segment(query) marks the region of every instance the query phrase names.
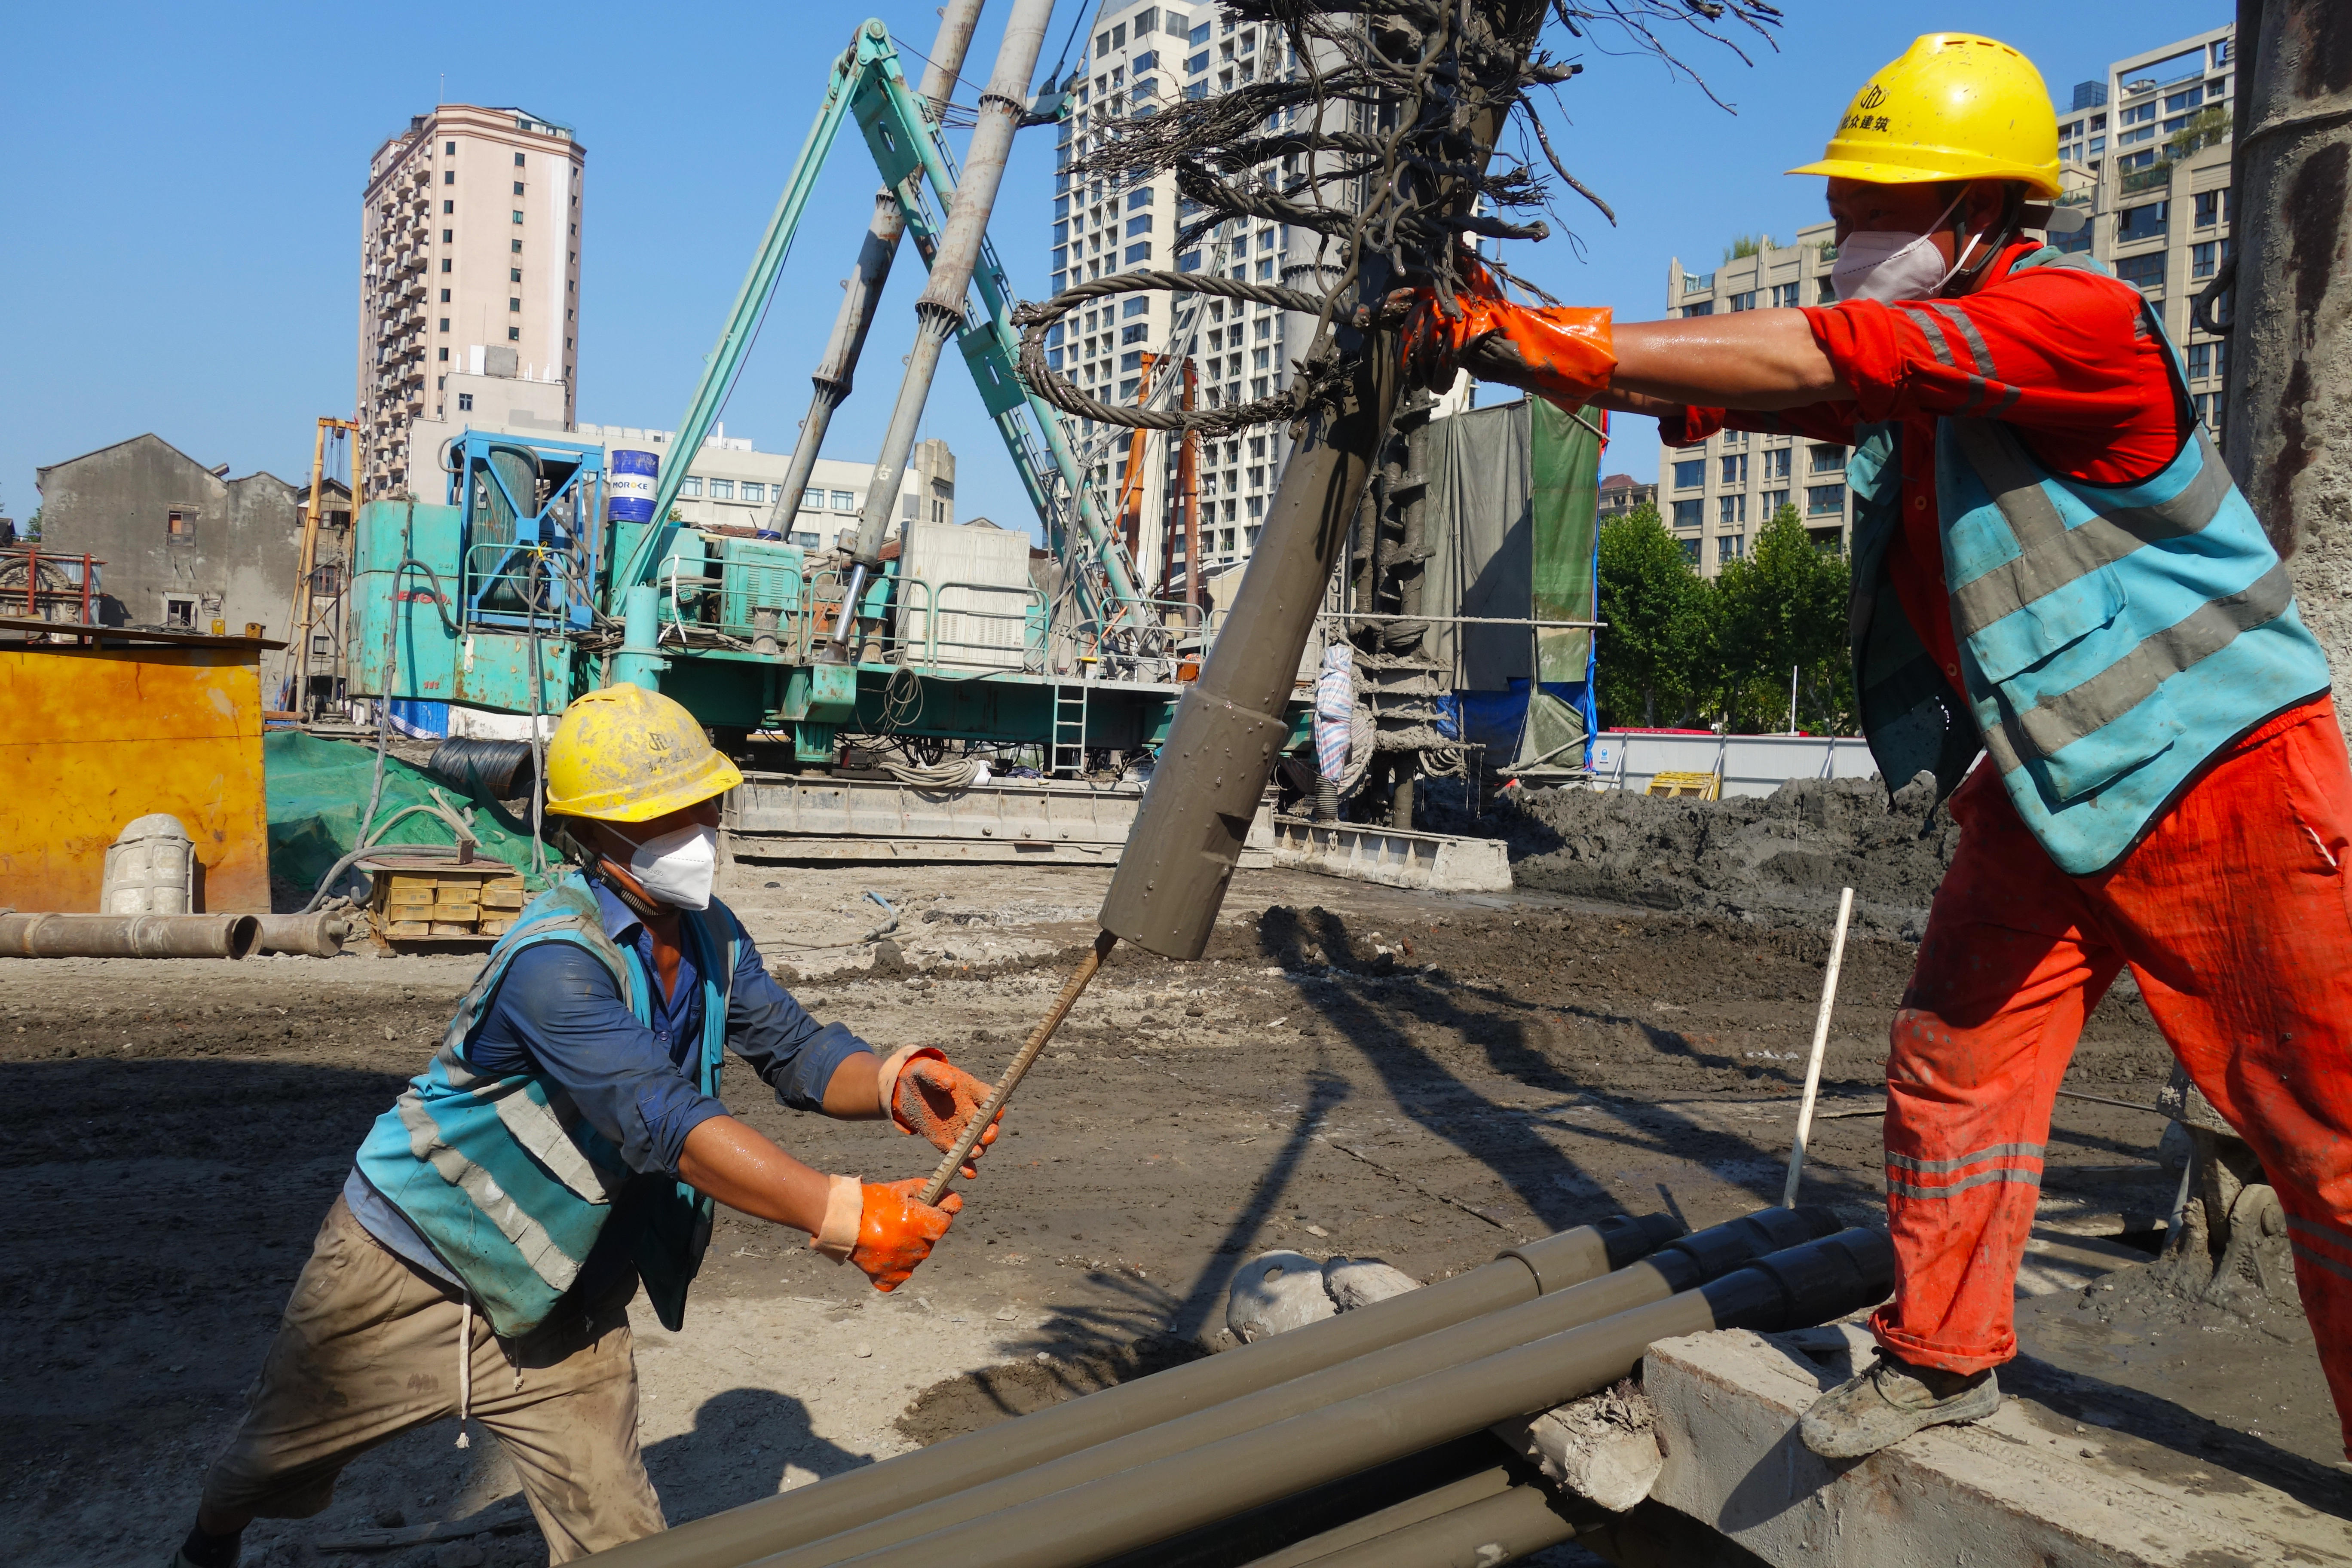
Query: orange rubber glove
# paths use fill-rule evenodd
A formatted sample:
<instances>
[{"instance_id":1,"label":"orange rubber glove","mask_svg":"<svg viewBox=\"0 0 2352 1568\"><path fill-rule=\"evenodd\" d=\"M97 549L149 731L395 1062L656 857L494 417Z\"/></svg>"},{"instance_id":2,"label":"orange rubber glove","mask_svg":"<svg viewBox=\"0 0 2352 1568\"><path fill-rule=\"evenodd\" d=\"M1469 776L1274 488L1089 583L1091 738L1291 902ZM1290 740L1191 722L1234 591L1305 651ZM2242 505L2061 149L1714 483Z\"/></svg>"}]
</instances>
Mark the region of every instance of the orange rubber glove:
<instances>
[{"instance_id":1,"label":"orange rubber glove","mask_svg":"<svg viewBox=\"0 0 2352 1568\"><path fill-rule=\"evenodd\" d=\"M1407 380L1440 394L1450 388L1457 370L1468 370L1475 378L1516 385L1570 409L1581 406L1606 386L1617 364L1612 347L1612 311L1607 308L1519 306L1504 298L1490 271L1466 256L1461 258L1471 289L1454 297L1459 313L1449 317L1426 286L1391 298L1408 305L1402 333Z\"/></svg>"},{"instance_id":2,"label":"orange rubber glove","mask_svg":"<svg viewBox=\"0 0 2352 1568\"><path fill-rule=\"evenodd\" d=\"M919 1177L888 1184L862 1184L854 1176L833 1176L825 1215L810 1246L824 1255L856 1264L880 1292L887 1293L905 1282L946 1233L963 1203L960 1194L947 1194L937 1207L923 1204L918 1196L926 1184Z\"/></svg>"},{"instance_id":3,"label":"orange rubber glove","mask_svg":"<svg viewBox=\"0 0 2352 1568\"><path fill-rule=\"evenodd\" d=\"M937 1047L924 1047L901 1049L881 1066L881 1105L902 1131L921 1136L940 1151L951 1149L991 1094L992 1087L953 1065ZM971 1154L973 1161L998 1135L999 1128L993 1123L984 1130ZM977 1176L976 1166L968 1161L961 1169L964 1178Z\"/></svg>"}]
</instances>

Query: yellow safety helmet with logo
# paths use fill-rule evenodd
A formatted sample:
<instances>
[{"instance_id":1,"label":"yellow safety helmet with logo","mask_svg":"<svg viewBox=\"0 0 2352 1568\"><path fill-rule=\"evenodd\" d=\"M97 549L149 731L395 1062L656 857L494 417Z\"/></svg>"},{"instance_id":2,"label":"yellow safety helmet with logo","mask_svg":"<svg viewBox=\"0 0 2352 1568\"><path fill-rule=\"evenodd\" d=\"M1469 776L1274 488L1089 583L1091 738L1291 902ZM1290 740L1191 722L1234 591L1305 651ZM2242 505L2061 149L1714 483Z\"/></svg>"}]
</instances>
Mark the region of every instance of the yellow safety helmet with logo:
<instances>
[{"instance_id":1,"label":"yellow safety helmet with logo","mask_svg":"<svg viewBox=\"0 0 2352 1568\"><path fill-rule=\"evenodd\" d=\"M2029 59L2011 46L1979 36L1945 32L1919 37L1902 56L1878 71L1853 99L1821 160L1789 171L1893 185L1989 179L2021 182L2044 200L2061 194L2055 111L2040 74Z\"/></svg>"},{"instance_id":2,"label":"yellow safety helmet with logo","mask_svg":"<svg viewBox=\"0 0 2352 1568\"><path fill-rule=\"evenodd\" d=\"M712 745L691 714L675 700L625 682L588 693L572 702L564 712L546 751L548 813L618 823L641 823L709 799L743 783L739 769Z\"/></svg>"}]
</instances>

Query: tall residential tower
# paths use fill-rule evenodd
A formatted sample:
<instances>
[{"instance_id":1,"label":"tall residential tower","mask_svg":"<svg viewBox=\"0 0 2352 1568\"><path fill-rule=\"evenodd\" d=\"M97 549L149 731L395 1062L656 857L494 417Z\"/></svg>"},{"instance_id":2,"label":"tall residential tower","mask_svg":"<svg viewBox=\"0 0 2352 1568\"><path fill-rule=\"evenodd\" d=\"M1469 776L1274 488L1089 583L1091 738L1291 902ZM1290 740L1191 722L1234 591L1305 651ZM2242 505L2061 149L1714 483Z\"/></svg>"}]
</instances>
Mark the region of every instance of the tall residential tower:
<instances>
[{"instance_id":1,"label":"tall residential tower","mask_svg":"<svg viewBox=\"0 0 2352 1568\"><path fill-rule=\"evenodd\" d=\"M1173 174L1123 179L1113 174L1076 179L1069 164L1109 143L1120 123L1300 68L1284 37L1268 26L1234 17L1213 4L1171 5L1104 0L1071 82L1073 111L1059 128L1048 292L1108 274L1149 268L1202 271L1322 293L1315 235L1283 224L1233 220L1179 252L1174 240L1198 211L1177 194ZM1305 353L1313 319L1265 306L1153 292L1126 295L1069 317L1047 336L1049 363L1100 400L1130 405L1148 394L1147 370L1171 358L1192 361L1199 407L1254 401L1290 384L1290 362ZM1291 445L1280 425L1201 443L1197 499L1202 577L1213 577L1247 562ZM1129 546L1148 592L1179 597L1185 560L1177 441L1154 434L1140 469L1141 495ZM1124 429L1081 420L1073 429L1089 483L1106 518L1118 515L1129 437Z\"/></svg>"},{"instance_id":2,"label":"tall residential tower","mask_svg":"<svg viewBox=\"0 0 2352 1568\"><path fill-rule=\"evenodd\" d=\"M454 373L561 384L564 425L575 420L577 324L583 151L569 129L517 109L451 104L413 118L406 130L383 142L372 157L362 209L358 416L367 491L371 496L439 499L439 477L414 471L408 437L415 421L446 417L444 378Z\"/></svg>"}]
</instances>

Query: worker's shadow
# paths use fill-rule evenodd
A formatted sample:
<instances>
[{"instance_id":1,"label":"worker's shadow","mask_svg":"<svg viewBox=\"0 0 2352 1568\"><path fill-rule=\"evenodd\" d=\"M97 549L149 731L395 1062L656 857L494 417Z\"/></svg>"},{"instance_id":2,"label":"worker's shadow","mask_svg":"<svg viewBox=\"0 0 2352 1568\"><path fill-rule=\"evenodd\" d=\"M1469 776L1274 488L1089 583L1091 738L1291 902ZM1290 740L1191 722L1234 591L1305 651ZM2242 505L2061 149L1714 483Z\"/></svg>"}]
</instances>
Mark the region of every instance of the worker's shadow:
<instances>
[{"instance_id":1,"label":"worker's shadow","mask_svg":"<svg viewBox=\"0 0 2352 1568\"><path fill-rule=\"evenodd\" d=\"M872 1456L850 1451L813 1433L807 1408L799 1399L769 1389L742 1387L715 1394L698 1408L692 1431L659 1441L644 1451L647 1470L672 1521L682 1521L773 1495L791 1479L805 1484L810 1476L821 1479L871 1462Z\"/></svg>"},{"instance_id":2,"label":"worker's shadow","mask_svg":"<svg viewBox=\"0 0 2352 1568\"><path fill-rule=\"evenodd\" d=\"M1173 1315L1170 1331L1181 1340L1192 1340L1207 1328L1245 1257L1284 1198L1310 1144L1318 1137L1331 1110L1349 1097L1349 1086L1337 1075L1318 1069L1309 1074L1307 1095L1296 1121L1255 1184Z\"/></svg>"},{"instance_id":3,"label":"worker's shadow","mask_svg":"<svg viewBox=\"0 0 2352 1568\"><path fill-rule=\"evenodd\" d=\"M1465 988L1396 983L1381 990L1377 1006L1355 992L1358 976L1381 974L1391 963L1351 936L1342 917L1319 908L1298 910L1276 905L1262 917L1257 936L1262 952L1292 972L1324 967L1336 984L1298 993L1378 1072L1405 1114L1487 1168L1551 1230L1590 1220L1620 1206L1608 1184L1540 1135L1528 1121L1481 1094L1395 1020L1405 1017L1431 1035L1455 1036L1483 1054L1489 1069L1528 1088L1562 1095L1589 1091L1569 1064L1537 1038L1538 1027L1556 1027L1518 998L1495 989L1475 993L1486 1006L1474 1010L1454 999ZM1584 1129L1586 1138L1612 1139L1630 1151L1757 1166L1750 1175L1726 1175L1769 1202L1780 1178L1763 1170L1757 1143L1696 1123L1660 1105L1645 1107L1643 1126ZM1654 1049L1664 1055L1685 1055L1715 1068L1738 1066L1728 1058L1700 1052L1685 1037L1632 1020ZM1825 1172L1818 1179L1825 1201L1875 1202L1876 1194Z\"/></svg>"}]
</instances>

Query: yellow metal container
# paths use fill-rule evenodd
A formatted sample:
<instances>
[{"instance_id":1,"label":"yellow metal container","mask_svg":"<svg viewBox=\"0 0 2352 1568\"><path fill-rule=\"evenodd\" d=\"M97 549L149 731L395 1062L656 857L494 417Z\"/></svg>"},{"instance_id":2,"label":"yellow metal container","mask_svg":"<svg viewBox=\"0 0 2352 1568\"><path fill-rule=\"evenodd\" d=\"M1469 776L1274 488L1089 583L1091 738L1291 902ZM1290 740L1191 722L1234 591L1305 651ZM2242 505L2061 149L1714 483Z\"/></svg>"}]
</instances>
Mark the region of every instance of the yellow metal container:
<instances>
[{"instance_id":1,"label":"yellow metal container","mask_svg":"<svg viewBox=\"0 0 2352 1568\"><path fill-rule=\"evenodd\" d=\"M192 907L202 911L268 911L270 905L258 663L267 640L181 636L168 643L93 646L0 639L0 906L39 911L98 911L105 851L128 822L152 812L177 816L193 839L197 868Z\"/></svg>"}]
</instances>

